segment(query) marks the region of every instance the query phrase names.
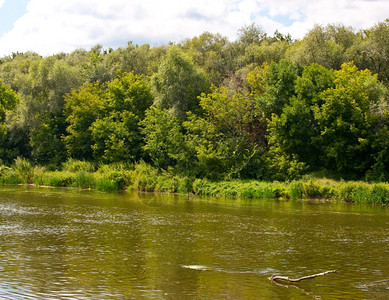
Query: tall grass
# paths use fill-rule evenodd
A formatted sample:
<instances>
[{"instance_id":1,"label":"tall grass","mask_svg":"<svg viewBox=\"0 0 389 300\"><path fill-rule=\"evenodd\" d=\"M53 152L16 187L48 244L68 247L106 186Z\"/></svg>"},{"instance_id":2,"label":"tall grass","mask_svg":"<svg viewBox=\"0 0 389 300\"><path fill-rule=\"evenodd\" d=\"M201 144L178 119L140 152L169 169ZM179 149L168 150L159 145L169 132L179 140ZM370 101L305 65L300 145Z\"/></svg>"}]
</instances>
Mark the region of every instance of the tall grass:
<instances>
[{"instance_id":1,"label":"tall grass","mask_svg":"<svg viewBox=\"0 0 389 300\"><path fill-rule=\"evenodd\" d=\"M0 184L28 184L33 183L40 186L67 187L74 187L82 189L94 189L103 191L132 190L152 192L181 193L193 193L199 195L250 198L263 198L306 199L310 198L331 199L347 202L374 204L389 204L389 184L385 183L347 182L324 179L310 178L303 180L288 182L263 182L251 180L244 181L240 180L215 182L204 179L196 179L191 177L179 176L170 171L160 171L142 161L134 166L130 164L121 164L101 165L97 168L90 162L70 160L64 164L62 171L52 171L38 166L34 166L27 160L23 158L17 158L11 167L0 165Z\"/></svg>"},{"instance_id":2,"label":"tall grass","mask_svg":"<svg viewBox=\"0 0 389 300\"><path fill-rule=\"evenodd\" d=\"M94 172L95 170L96 169L94 164L90 162L86 161L82 161L73 159L69 159L67 162L63 163L62 168L63 171L74 172L82 172L80 171L87 172Z\"/></svg>"},{"instance_id":3,"label":"tall grass","mask_svg":"<svg viewBox=\"0 0 389 300\"><path fill-rule=\"evenodd\" d=\"M29 184L33 182L34 174L34 168L32 164L26 159L19 157L17 158L16 158L14 162L13 169L15 173L21 181L23 183Z\"/></svg>"},{"instance_id":4,"label":"tall grass","mask_svg":"<svg viewBox=\"0 0 389 300\"><path fill-rule=\"evenodd\" d=\"M149 165L143 162L138 163L140 164L135 165L134 169L131 173L131 179L132 185L128 188L135 190L151 192L157 192L180 193L188 193L193 191L193 186L194 178L184 176L184 177L179 176L175 175L171 172L163 171L161 172Z\"/></svg>"}]
</instances>

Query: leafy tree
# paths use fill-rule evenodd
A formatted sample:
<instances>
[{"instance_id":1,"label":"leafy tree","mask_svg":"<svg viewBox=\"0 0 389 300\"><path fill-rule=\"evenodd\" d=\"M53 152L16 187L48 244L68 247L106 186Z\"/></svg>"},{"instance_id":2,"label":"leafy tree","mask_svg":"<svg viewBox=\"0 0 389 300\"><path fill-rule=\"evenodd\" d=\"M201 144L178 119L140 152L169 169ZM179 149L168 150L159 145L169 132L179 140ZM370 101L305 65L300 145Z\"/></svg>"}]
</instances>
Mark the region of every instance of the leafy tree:
<instances>
[{"instance_id":1,"label":"leafy tree","mask_svg":"<svg viewBox=\"0 0 389 300\"><path fill-rule=\"evenodd\" d=\"M153 99L150 86L143 76L130 73L123 73L116 79L103 85L97 83L93 85L89 84L82 87L78 90L72 91L66 98L66 113L68 125L67 130L68 134L64 139L71 157L79 159L94 159L109 163L114 162L139 159L141 154L142 142L139 129L138 124L145 116L145 110L151 106Z\"/></svg>"},{"instance_id":2,"label":"leafy tree","mask_svg":"<svg viewBox=\"0 0 389 300\"><path fill-rule=\"evenodd\" d=\"M89 84L82 86L79 90L74 90L65 97L65 114L67 123L69 124L66 130L68 134L64 138L65 144L70 157L77 159L81 159L91 160L93 156L92 146L94 142L92 136L91 125L99 118L103 116L105 112L104 93L104 87L97 83L95 84Z\"/></svg>"},{"instance_id":3,"label":"leafy tree","mask_svg":"<svg viewBox=\"0 0 389 300\"><path fill-rule=\"evenodd\" d=\"M148 81L145 80L144 76L140 75L135 75L132 73L122 73L118 78L107 84L107 101L110 111L117 112L130 111L141 121L145 116L145 111L153 104L153 96L151 92L151 88Z\"/></svg>"},{"instance_id":4,"label":"leafy tree","mask_svg":"<svg viewBox=\"0 0 389 300\"><path fill-rule=\"evenodd\" d=\"M152 104L153 98L149 84L142 75L135 75L132 73L123 73L116 79L108 84L105 92L107 113L105 117L99 118L91 125L92 139L94 143L92 147L94 154L95 160L101 160L105 162L134 161L141 158L142 148L142 139L138 123L145 118L145 112Z\"/></svg>"},{"instance_id":5,"label":"leafy tree","mask_svg":"<svg viewBox=\"0 0 389 300\"><path fill-rule=\"evenodd\" d=\"M48 113L45 115L41 115L41 121L39 125L31 131L30 135L31 155L34 161L42 165L49 165L53 167L57 167L67 160L67 156L66 147L63 139L62 138L66 133L66 123L63 116L58 116Z\"/></svg>"},{"instance_id":6,"label":"leafy tree","mask_svg":"<svg viewBox=\"0 0 389 300\"><path fill-rule=\"evenodd\" d=\"M202 117L191 115L188 121L184 122L184 126L187 132L187 143L188 147L196 156L197 171L200 176L205 176L213 179L222 177L235 178L259 177L261 169L258 163L266 145L265 134L265 121L262 116L255 111L255 102L249 94L237 93L230 94L230 92L227 88L215 89L209 95L202 94L200 104L204 112L204 116Z\"/></svg>"},{"instance_id":7,"label":"leafy tree","mask_svg":"<svg viewBox=\"0 0 389 300\"><path fill-rule=\"evenodd\" d=\"M379 75L379 79L388 84L389 82L389 22L380 22L371 28L360 33L359 36L359 40L356 40L353 47L350 52L351 59L354 59L357 66L362 69L367 68Z\"/></svg>"},{"instance_id":8,"label":"leafy tree","mask_svg":"<svg viewBox=\"0 0 389 300\"><path fill-rule=\"evenodd\" d=\"M180 155L184 150L184 138L181 130L181 126L179 121L176 117L171 115L167 110L162 110L151 106L146 112L146 118L140 123L142 127L142 132L145 141L144 150L157 168L166 170L169 167L175 167L179 163Z\"/></svg>"},{"instance_id":9,"label":"leafy tree","mask_svg":"<svg viewBox=\"0 0 389 300\"><path fill-rule=\"evenodd\" d=\"M295 95L295 89L294 87L297 76L297 69L290 61L282 60L278 63L272 62L267 69L263 76L263 83L264 87L263 94L257 96L259 109L264 112L266 118L271 118L272 114L280 115L284 106L288 104L291 97Z\"/></svg>"},{"instance_id":10,"label":"leafy tree","mask_svg":"<svg viewBox=\"0 0 389 300\"><path fill-rule=\"evenodd\" d=\"M0 146L1 144L0 151L0 159L9 160L9 153L12 152L9 148L10 148L6 127L6 117L7 113L15 108L19 101L19 97L9 86L5 85L0 81Z\"/></svg>"},{"instance_id":11,"label":"leafy tree","mask_svg":"<svg viewBox=\"0 0 389 300\"><path fill-rule=\"evenodd\" d=\"M121 113L111 114L105 118L97 119L90 127L93 144L91 147L92 148L95 161L101 161L105 163L110 163L128 161L134 161L140 158L141 149L140 148L141 139L138 127L138 118L131 112L125 111Z\"/></svg>"},{"instance_id":12,"label":"leafy tree","mask_svg":"<svg viewBox=\"0 0 389 300\"><path fill-rule=\"evenodd\" d=\"M274 115L269 125L269 140L273 147L279 147L282 152L288 155L294 155L313 169L321 167L321 146L320 139L321 133L316 119L314 115L314 108L323 105L322 92L334 87L334 81L335 77L334 72L323 67L317 64L313 64L303 69L303 74L295 80L295 86L296 96L292 97L289 103L284 106L280 115Z\"/></svg>"},{"instance_id":13,"label":"leafy tree","mask_svg":"<svg viewBox=\"0 0 389 300\"><path fill-rule=\"evenodd\" d=\"M274 41L267 39L259 45L254 43L246 47L243 59L244 61L244 65L248 65L252 64L256 66L259 66L265 63L278 62L285 57L286 52L289 47L288 41Z\"/></svg>"},{"instance_id":14,"label":"leafy tree","mask_svg":"<svg viewBox=\"0 0 389 300\"><path fill-rule=\"evenodd\" d=\"M348 51L352 46L356 37L356 35L351 27L346 27L342 25L327 25L326 27L319 25L315 25L313 29L311 29L301 41L295 43L289 50L286 55L290 60L302 66L306 66L313 63L317 63L329 69L339 69L343 63L348 62L349 58Z\"/></svg>"},{"instance_id":15,"label":"leafy tree","mask_svg":"<svg viewBox=\"0 0 389 300\"><path fill-rule=\"evenodd\" d=\"M315 119L317 120L321 133L321 139L322 147L325 156L324 160L328 169L350 178L362 176L370 166L371 162L371 142L369 139L370 132L375 128L376 118L371 109L373 103L383 95L384 91L378 81L376 76L373 76L369 70L359 71L354 64L343 64L339 71L335 71L335 88L329 89L322 93L323 105L314 108Z\"/></svg>"},{"instance_id":16,"label":"leafy tree","mask_svg":"<svg viewBox=\"0 0 389 300\"><path fill-rule=\"evenodd\" d=\"M220 34L213 34L205 31L203 34L190 40L184 41L182 45L185 51L191 55L195 64L203 69L206 73L211 83L215 85L219 85L223 82L231 68L229 59L228 58L228 48L231 44L228 39Z\"/></svg>"},{"instance_id":17,"label":"leafy tree","mask_svg":"<svg viewBox=\"0 0 389 300\"><path fill-rule=\"evenodd\" d=\"M266 39L267 35L266 32L264 32L262 28L254 23L251 24L243 27L238 30L238 41L245 47L254 44L260 45L262 41Z\"/></svg>"},{"instance_id":18,"label":"leafy tree","mask_svg":"<svg viewBox=\"0 0 389 300\"><path fill-rule=\"evenodd\" d=\"M197 97L206 89L207 84L207 80L204 74L200 70L196 68L191 58L176 46L172 46L168 51L166 56L159 68L157 73L152 76L152 81L156 96L154 104L161 109L168 109L171 114L182 120L184 120L188 111L196 111L198 108L198 101Z\"/></svg>"}]
</instances>

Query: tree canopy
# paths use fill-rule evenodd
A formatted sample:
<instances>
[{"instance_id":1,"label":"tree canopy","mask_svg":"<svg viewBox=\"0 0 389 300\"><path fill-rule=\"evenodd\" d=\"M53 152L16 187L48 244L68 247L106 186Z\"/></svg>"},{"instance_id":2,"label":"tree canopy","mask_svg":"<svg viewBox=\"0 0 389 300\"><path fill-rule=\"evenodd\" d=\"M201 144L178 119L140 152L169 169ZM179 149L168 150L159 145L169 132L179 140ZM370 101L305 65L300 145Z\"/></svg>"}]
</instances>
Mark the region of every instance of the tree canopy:
<instances>
[{"instance_id":1,"label":"tree canopy","mask_svg":"<svg viewBox=\"0 0 389 300\"><path fill-rule=\"evenodd\" d=\"M336 178L389 181L389 23L381 22L360 32L340 24L316 25L300 40L293 40L291 36L277 31L271 36L255 23L239 28L235 42L217 33L207 32L179 43L157 46L128 44L115 50L98 45L88 51L81 49L72 52L43 57L36 53L15 53L0 59L0 160L9 165L19 156L54 169L71 158L102 164L145 161L161 170L168 170L188 176L215 179L233 179L291 180L310 172Z\"/></svg>"}]
</instances>

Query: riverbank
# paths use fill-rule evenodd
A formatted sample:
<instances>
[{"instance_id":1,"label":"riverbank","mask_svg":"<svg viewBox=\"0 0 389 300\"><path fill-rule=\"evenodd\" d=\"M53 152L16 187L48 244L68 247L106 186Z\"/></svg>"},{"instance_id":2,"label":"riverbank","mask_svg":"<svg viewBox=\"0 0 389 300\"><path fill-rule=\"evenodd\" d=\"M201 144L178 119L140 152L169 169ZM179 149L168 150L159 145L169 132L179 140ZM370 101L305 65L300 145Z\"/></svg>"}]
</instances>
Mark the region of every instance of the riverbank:
<instances>
[{"instance_id":1,"label":"riverbank","mask_svg":"<svg viewBox=\"0 0 389 300\"><path fill-rule=\"evenodd\" d=\"M124 190L154 192L177 193L185 194L192 193L197 195L229 197L255 198L292 199L328 199L349 202L375 204L389 204L389 183L373 183L349 181L340 181L318 178L312 178L288 182L269 182L250 180L240 180L212 182L208 180L175 175L168 172L161 172L145 163L141 163L134 166L116 165L103 165L96 169L90 164L86 162L74 161L67 163L61 171L51 171L41 167L34 167L27 161L21 159L12 167L0 166L0 184L32 184L38 186L63 187L70 187L84 189L92 189L109 192Z\"/></svg>"}]
</instances>

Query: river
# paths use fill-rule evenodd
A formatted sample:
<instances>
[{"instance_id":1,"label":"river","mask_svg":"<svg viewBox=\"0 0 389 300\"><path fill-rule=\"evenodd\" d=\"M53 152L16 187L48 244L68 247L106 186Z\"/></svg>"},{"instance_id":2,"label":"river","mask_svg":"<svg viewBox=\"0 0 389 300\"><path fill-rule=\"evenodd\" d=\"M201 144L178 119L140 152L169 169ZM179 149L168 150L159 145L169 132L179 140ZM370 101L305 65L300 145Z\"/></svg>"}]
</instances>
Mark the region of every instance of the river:
<instances>
[{"instance_id":1,"label":"river","mask_svg":"<svg viewBox=\"0 0 389 300\"><path fill-rule=\"evenodd\" d=\"M158 194L124 193L113 194L85 191L16 187L0 187L0 299L389 299L389 281L380 281L389 279L389 207L313 201L253 200L202 198ZM288 276L295 278L319 273L335 269L339 272L291 284L279 281L276 285L267 279L272 275Z\"/></svg>"}]
</instances>

